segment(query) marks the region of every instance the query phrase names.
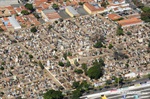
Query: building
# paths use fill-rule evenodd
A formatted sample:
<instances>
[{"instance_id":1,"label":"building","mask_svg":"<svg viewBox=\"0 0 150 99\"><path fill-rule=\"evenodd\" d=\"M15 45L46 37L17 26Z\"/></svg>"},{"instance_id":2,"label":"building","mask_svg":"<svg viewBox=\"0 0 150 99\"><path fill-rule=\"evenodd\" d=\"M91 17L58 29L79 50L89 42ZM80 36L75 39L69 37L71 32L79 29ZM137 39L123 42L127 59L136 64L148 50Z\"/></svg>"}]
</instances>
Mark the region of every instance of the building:
<instances>
[{"instance_id":1,"label":"building","mask_svg":"<svg viewBox=\"0 0 150 99\"><path fill-rule=\"evenodd\" d=\"M77 16L81 16L80 15L73 7L69 6L68 5L65 9L66 13L70 16L73 17Z\"/></svg>"},{"instance_id":2,"label":"building","mask_svg":"<svg viewBox=\"0 0 150 99\"><path fill-rule=\"evenodd\" d=\"M107 0L109 4L118 4L125 3L125 0Z\"/></svg>"},{"instance_id":3,"label":"building","mask_svg":"<svg viewBox=\"0 0 150 99\"><path fill-rule=\"evenodd\" d=\"M0 17L4 17L11 16L11 15L10 11L6 8L4 7L0 7Z\"/></svg>"},{"instance_id":4,"label":"building","mask_svg":"<svg viewBox=\"0 0 150 99\"><path fill-rule=\"evenodd\" d=\"M16 30L21 29L21 27L17 21L14 17L8 17L10 23L14 28Z\"/></svg>"},{"instance_id":5,"label":"building","mask_svg":"<svg viewBox=\"0 0 150 99\"><path fill-rule=\"evenodd\" d=\"M18 1L19 0L0 0L0 6L8 6L12 4L19 4Z\"/></svg>"},{"instance_id":6,"label":"building","mask_svg":"<svg viewBox=\"0 0 150 99\"><path fill-rule=\"evenodd\" d=\"M86 3L83 5L83 8L90 14L94 14L101 13L105 12L105 8L103 7L93 6L92 4Z\"/></svg>"},{"instance_id":7,"label":"building","mask_svg":"<svg viewBox=\"0 0 150 99\"><path fill-rule=\"evenodd\" d=\"M136 25L143 24L143 21L141 19L135 18L129 18L131 19L126 19L119 21L118 20L118 24L122 26L122 27L126 27Z\"/></svg>"},{"instance_id":8,"label":"building","mask_svg":"<svg viewBox=\"0 0 150 99\"><path fill-rule=\"evenodd\" d=\"M107 6L107 11L120 12L121 10L121 12L125 10L131 10L131 8L129 4L111 4Z\"/></svg>"},{"instance_id":9,"label":"building","mask_svg":"<svg viewBox=\"0 0 150 99\"><path fill-rule=\"evenodd\" d=\"M61 16L53 9L48 9L41 11L41 15L42 17L45 21L46 22L53 22L61 18Z\"/></svg>"},{"instance_id":10,"label":"building","mask_svg":"<svg viewBox=\"0 0 150 99\"><path fill-rule=\"evenodd\" d=\"M74 65L75 61L79 62L78 61L78 57L72 56L67 56L67 61L68 59L70 63Z\"/></svg>"},{"instance_id":11,"label":"building","mask_svg":"<svg viewBox=\"0 0 150 99\"><path fill-rule=\"evenodd\" d=\"M108 18L114 21L120 19L122 17L120 15L116 14L110 14L109 13Z\"/></svg>"},{"instance_id":12,"label":"building","mask_svg":"<svg viewBox=\"0 0 150 99\"><path fill-rule=\"evenodd\" d=\"M137 76L138 75L133 72L130 73L124 75L126 76L124 77L129 78L133 78Z\"/></svg>"}]
</instances>

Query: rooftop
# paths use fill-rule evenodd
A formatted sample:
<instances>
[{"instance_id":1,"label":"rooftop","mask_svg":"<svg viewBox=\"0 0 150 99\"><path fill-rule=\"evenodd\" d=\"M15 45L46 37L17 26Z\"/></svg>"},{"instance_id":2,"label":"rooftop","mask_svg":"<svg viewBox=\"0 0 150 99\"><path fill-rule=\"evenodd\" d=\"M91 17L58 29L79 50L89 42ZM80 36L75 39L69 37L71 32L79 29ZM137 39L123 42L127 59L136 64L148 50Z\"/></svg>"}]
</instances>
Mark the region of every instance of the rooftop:
<instances>
[{"instance_id":1,"label":"rooftop","mask_svg":"<svg viewBox=\"0 0 150 99\"><path fill-rule=\"evenodd\" d=\"M61 18L59 14L57 12L53 12L53 13L46 14L49 19L54 19Z\"/></svg>"},{"instance_id":2,"label":"rooftop","mask_svg":"<svg viewBox=\"0 0 150 99\"><path fill-rule=\"evenodd\" d=\"M8 17L8 18L10 22L14 28L19 27L21 27L17 21L14 17Z\"/></svg>"},{"instance_id":3,"label":"rooftop","mask_svg":"<svg viewBox=\"0 0 150 99\"><path fill-rule=\"evenodd\" d=\"M67 9L74 15L78 15L79 14L73 7L69 6L67 6L66 9Z\"/></svg>"},{"instance_id":4,"label":"rooftop","mask_svg":"<svg viewBox=\"0 0 150 99\"><path fill-rule=\"evenodd\" d=\"M84 4L89 10L94 11L98 11L105 10L105 8L103 7L96 7L91 4L87 3Z\"/></svg>"},{"instance_id":5,"label":"rooftop","mask_svg":"<svg viewBox=\"0 0 150 99\"><path fill-rule=\"evenodd\" d=\"M117 14L110 14L109 13L108 18L112 20L116 20L120 18L121 18L121 16Z\"/></svg>"},{"instance_id":6,"label":"rooftop","mask_svg":"<svg viewBox=\"0 0 150 99\"><path fill-rule=\"evenodd\" d=\"M144 21L140 20L142 19L135 18L131 18L129 19L125 19L117 22L122 26L133 24L136 24Z\"/></svg>"}]
</instances>

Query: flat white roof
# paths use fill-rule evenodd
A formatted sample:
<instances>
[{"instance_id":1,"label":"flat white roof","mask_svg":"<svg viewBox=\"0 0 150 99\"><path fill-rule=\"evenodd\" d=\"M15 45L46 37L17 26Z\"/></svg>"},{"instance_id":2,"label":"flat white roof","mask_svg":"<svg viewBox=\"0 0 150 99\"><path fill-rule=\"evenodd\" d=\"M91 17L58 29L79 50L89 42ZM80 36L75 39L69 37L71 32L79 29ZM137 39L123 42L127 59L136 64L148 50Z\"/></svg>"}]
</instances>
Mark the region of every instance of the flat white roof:
<instances>
[{"instance_id":1,"label":"flat white roof","mask_svg":"<svg viewBox=\"0 0 150 99\"><path fill-rule=\"evenodd\" d=\"M10 22L14 28L15 29L20 29L21 27L17 21L14 17L8 17L8 18Z\"/></svg>"},{"instance_id":2,"label":"flat white roof","mask_svg":"<svg viewBox=\"0 0 150 99\"><path fill-rule=\"evenodd\" d=\"M0 0L0 6L7 6L13 4L18 4L18 0Z\"/></svg>"},{"instance_id":3,"label":"flat white roof","mask_svg":"<svg viewBox=\"0 0 150 99\"><path fill-rule=\"evenodd\" d=\"M73 7L69 6L67 6L66 9L67 9L74 15L79 15L79 14Z\"/></svg>"}]
</instances>

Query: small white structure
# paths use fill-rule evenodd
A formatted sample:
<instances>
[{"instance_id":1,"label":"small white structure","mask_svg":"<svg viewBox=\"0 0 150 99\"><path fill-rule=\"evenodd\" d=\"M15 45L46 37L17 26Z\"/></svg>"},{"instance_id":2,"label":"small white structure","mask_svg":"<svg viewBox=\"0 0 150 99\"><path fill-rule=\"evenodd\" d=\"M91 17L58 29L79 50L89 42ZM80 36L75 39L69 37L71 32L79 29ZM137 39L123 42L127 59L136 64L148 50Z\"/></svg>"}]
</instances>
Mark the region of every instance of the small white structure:
<instances>
[{"instance_id":1,"label":"small white structure","mask_svg":"<svg viewBox=\"0 0 150 99\"><path fill-rule=\"evenodd\" d=\"M21 29L21 27L17 21L14 17L8 17L8 18L10 22L14 28L15 30L20 29Z\"/></svg>"},{"instance_id":2,"label":"small white structure","mask_svg":"<svg viewBox=\"0 0 150 99\"><path fill-rule=\"evenodd\" d=\"M128 78L133 78L137 76L134 72L132 72L127 74L124 76Z\"/></svg>"}]
</instances>

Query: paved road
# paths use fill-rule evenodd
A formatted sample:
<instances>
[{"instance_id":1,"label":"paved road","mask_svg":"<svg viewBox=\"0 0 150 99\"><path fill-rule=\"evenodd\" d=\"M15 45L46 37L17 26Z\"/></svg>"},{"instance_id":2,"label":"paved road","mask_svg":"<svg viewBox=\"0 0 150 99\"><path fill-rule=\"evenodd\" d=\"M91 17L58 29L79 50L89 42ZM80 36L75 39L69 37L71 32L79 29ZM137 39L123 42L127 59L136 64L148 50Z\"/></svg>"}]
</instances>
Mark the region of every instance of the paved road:
<instances>
[{"instance_id":1,"label":"paved road","mask_svg":"<svg viewBox=\"0 0 150 99\"><path fill-rule=\"evenodd\" d=\"M109 89L104 89L100 92L94 93L93 95L95 94L95 96L90 98L87 99L100 99L100 94L103 93L110 91L111 91L111 90L113 91L108 94L104 94L106 95L108 99L123 99L122 96L123 98L123 93L120 92L127 92L126 95L126 99L134 99L134 95L136 94L140 94L139 95L140 98L138 99L150 99L150 83L147 85L146 86L146 82L150 82L150 81L148 78L142 78L140 79L132 82L129 84L135 84L134 86L138 85L137 86L137 87L132 88L134 89L127 90L125 87L126 86L127 88L127 84L124 85L124 86L125 91L122 91L122 90L116 93L113 93L117 90L112 90L112 89L116 87L107 88ZM145 86L139 86L140 84L143 85ZM90 95L86 95L84 96L88 96ZM81 99L85 99L87 98L83 98ZM98 96L96 96L97 93Z\"/></svg>"},{"instance_id":2,"label":"paved road","mask_svg":"<svg viewBox=\"0 0 150 99\"><path fill-rule=\"evenodd\" d=\"M134 99L134 95L138 94L139 95L139 99L150 99L150 85L147 87L146 87L135 89L128 91L127 90L126 99ZM118 93L116 94L112 94L106 95L108 99L123 99L123 95L125 94L122 93ZM94 99L100 99L100 97L98 98L93 98ZM91 98L91 99L92 99L92 98Z\"/></svg>"}]
</instances>

